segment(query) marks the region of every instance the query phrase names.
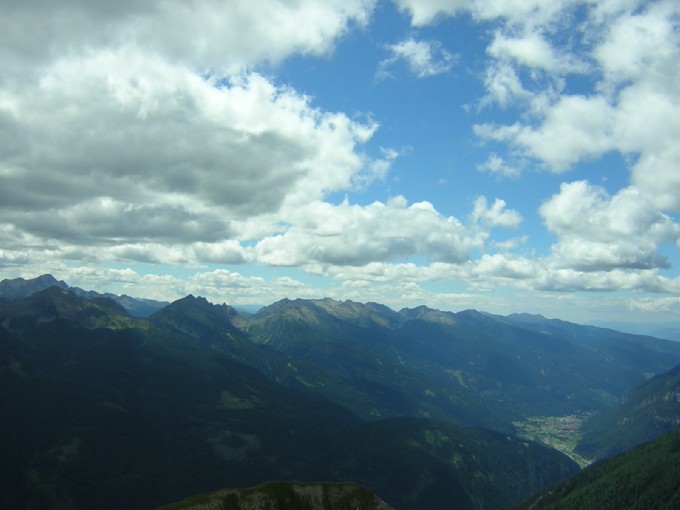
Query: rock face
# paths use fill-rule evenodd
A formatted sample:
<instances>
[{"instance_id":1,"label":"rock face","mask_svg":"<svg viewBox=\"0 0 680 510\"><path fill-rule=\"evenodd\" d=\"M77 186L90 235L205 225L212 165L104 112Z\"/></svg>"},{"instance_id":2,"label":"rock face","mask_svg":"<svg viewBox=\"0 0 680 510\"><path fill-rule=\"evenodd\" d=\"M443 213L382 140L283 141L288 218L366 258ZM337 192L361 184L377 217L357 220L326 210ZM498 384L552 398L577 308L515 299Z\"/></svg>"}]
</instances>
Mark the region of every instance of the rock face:
<instances>
[{"instance_id":1,"label":"rock face","mask_svg":"<svg viewBox=\"0 0 680 510\"><path fill-rule=\"evenodd\" d=\"M224 509L233 510L393 510L390 506L385 503L367 489L356 484L308 484L277 482L259 485L255 487L246 489L223 489L212 493L196 496L179 503L163 507L161 510L177 510L181 509L200 510L220 510Z\"/></svg>"}]
</instances>

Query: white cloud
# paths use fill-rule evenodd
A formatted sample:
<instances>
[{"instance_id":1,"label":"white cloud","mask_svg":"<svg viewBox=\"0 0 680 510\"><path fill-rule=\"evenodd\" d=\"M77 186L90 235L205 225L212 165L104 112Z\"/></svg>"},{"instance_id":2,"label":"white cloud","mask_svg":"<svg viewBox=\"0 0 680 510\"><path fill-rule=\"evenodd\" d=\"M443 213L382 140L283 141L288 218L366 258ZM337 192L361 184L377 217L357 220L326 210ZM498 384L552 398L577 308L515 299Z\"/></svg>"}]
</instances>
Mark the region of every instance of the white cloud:
<instances>
[{"instance_id":1,"label":"white cloud","mask_svg":"<svg viewBox=\"0 0 680 510\"><path fill-rule=\"evenodd\" d=\"M412 25L421 26L434 22L439 16L451 16L466 12L478 20L495 21L499 24L487 48L490 58L484 77L487 95L480 100L480 106L521 107L526 115L510 125L482 124L475 127L476 134L484 139L507 143L510 153L537 159L553 172L565 172L581 161L596 159L611 151L617 151L635 161L631 168L631 181L659 208L680 211L680 185L677 142L680 137L680 27L680 4L672 0L641 2L633 0L610 0L599 2L580 0L495 0L475 1L439 0L425 1L395 0L399 7L410 14ZM566 76L574 73L587 76L591 83L577 92L569 91ZM493 172L491 161L481 167Z\"/></svg>"},{"instance_id":2,"label":"white cloud","mask_svg":"<svg viewBox=\"0 0 680 510\"><path fill-rule=\"evenodd\" d=\"M491 241L490 245L499 251L503 252L507 252L515 249L520 246L524 245L529 241L529 237L527 235L513 238L503 241Z\"/></svg>"},{"instance_id":3,"label":"white cloud","mask_svg":"<svg viewBox=\"0 0 680 510\"><path fill-rule=\"evenodd\" d=\"M630 302L631 309L638 311L642 311L655 313L664 312L680 313L680 297L647 297L643 298L633 299Z\"/></svg>"},{"instance_id":4,"label":"white cloud","mask_svg":"<svg viewBox=\"0 0 680 510\"><path fill-rule=\"evenodd\" d=\"M568 170L575 163L585 158L598 156L613 148L611 133L614 128L614 112L603 97L564 96L547 111L541 125L536 128L518 123L508 126L480 125L475 127L476 134L487 139L509 142L519 148L523 155L533 157L546 162L552 171L561 172Z\"/></svg>"},{"instance_id":5,"label":"white cloud","mask_svg":"<svg viewBox=\"0 0 680 510\"><path fill-rule=\"evenodd\" d=\"M374 160L361 149L378 127L370 118L364 121L316 108L308 97L249 70L265 62L276 63L293 54L327 54L353 24L365 25L375 4L374 0L301 0L294 3L264 0L255 11L248 1L219 2L211 0L189 5L180 1L122 2L111 4L70 0L48 4L4 2L0 26L0 171L0 238L6 238L0 258L1 265L55 259L104 263L117 260L169 264L242 263L254 258L246 243L280 230L280 215L344 189L360 188L385 177L396 154L389 150Z\"/></svg>"},{"instance_id":6,"label":"white cloud","mask_svg":"<svg viewBox=\"0 0 680 510\"><path fill-rule=\"evenodd\" d=\"M513 65L506 62L495 62L486 68L484 82L487 92L487 96L481 100L481 107L494 103L504 108L514 103L519 100L531 100L532 94L525 89Z\"/></svg>"},{"instance_id":7,"label":"white cloud","mask_svg":"<svg viewBox=\"0 0 680 510\"><path fill-rule=\"evenodd\" d=\"M538 26L547 26L550 22L563 15L564 12L579 2L574 0L473 0L470 9L477 18L485 20L505 19L512 25L519 25L527 27Z\"/></svg>"},{"instance_id":8,"label":"white cloud","mask_svg":"<svg viewBox=\"0 0 680 510\"><path fill-rule=\"evenodd\" d=\"M407 11L411 17L411 23L415 26L423 26L432 23L441 14L452 15L465 9L469 3L467 0L394 0L402 11Z\"/></svg>"},{"instance_id":9,"label":"white cloud","mask_svg":"<svg viewBox=\"0 0 680 510\"><path fill-rule=\"evenodd\" d=\"M474 266L474 273L480 280L490 284L492 280L501 279L509 279L519 281L530 280L536 275L537 266L535 262L522 257L505 254L484 254Z\"/></svg>"},{"instance_id":10,"label":"white cloud","mask_svg":"<svg viewBox=\"0 0 680 510\"><path fill-rule=\"evenodd\" d=\"M5 94L6 101L0 105L0 116L9 127L4 136L10 139L0 160L0 202L4 221L33 234L77 243L104 243L139 240L214 241L237 236L229 221L277 211L283 204L323 197L326 193L348 187L364 170L384 176L386 163L377 169L355 150L370 137L376 126L358 124L342 114L324 113L312 107L306 98L289 89L278 88L257 74L246 75L218 85L185 69L139 54L109 52L86 58L59 61L46 71L39 83Z\"/></svg>"},{"instance_id":11,"label":"white cloud","mask_svg":"<svg viewBox=\"0 0 680 510\"><path fill-rule=\"evenodd\" d=\"M551 171L564 172L584 160L595 159L611 151L617 151L634 161L631 167L631 180L658 208L680 211L680 187L677 141L680 136L680 46L679 6L677 2L663 1L636 6L634 2L622 1L587 6L587 16L576 35L582 42L571 44L570 54L558 54L550 41L558 37L560 32L551 33L561 25L551 25L545 35L552 39L536 38L539 32L525 30L519 38L499 31L487 51L499 61L489 64L485 81L489 95L482 102L494 102L503 107L513 104L524 105L530 115L510 125L476 125L476 133L483 138L507 143L512 151L542 161ZM553 80L564 72L580 72L584 69L573 62L588 62L596 82L590 91L583 94L565 93L563 84L551 82L543 91L539 83L519 79L515 65L539 67L551 73Z\"/></svg>"},{"instance_id":12,"label":"white cloud","mask_svg":"<svg viewBox=\"0 0 680 510\"><path fill-rule=\"evenodd\" d=\"M679 292L680 279L661 276L668 263L660 246L680 242L677 224L661 211L680 210L680 66L679 6L668 0L642 4L631 0L575 1L541 0L394 0L416 28L464 12L488 27L487 66L477 69L487 89L479 104L503 109L507 124L482 123L474 129L480 137L507 145L507 155L499 147L476 169L496 175L515 176L534 161L555 172L564 172L581 162L617 150L630 161L631 185L612 195L585 182L566 184L539 209L547 228L557 237L550 255L540 258L505 253L526 240L492 241L489 230L495 227L517 228L522 218L503 201L478 198L466 225L425 202L410 204L402 197L366 205L329 204L332 193L366 189L373 181L385 179L398 152L386 148L375 159L363 152L379 126L370 118L320 110L312 99L253 71L295 55L329 55L338 40L354 26L367 24L375 0L281 1L263 0L255 11L249 1L184 3L176 0L143 2L0 2L0 194L0 268L47 271L89 289L101 281L163 299L192 292L229 302L266 302L288 295L370 295L380 302L385 293L433 303L470 298L465 292L431 292L423 289L431 281L487 291L503 286L521 290L569 291L625 289L654 292ZM458 59L436 42L412 38L391 46L383 71L399 61L421 78L449 71ZM312 274L333 277L339 287L321 291L291 276L265 279L223 270L205 271L201 264L241 264L245 263L298 267ZM171 264L198 271L192 278L144 275L128 270L100 268L110 262ZM490 247L501 253L475 255Z\"/></svg>"},{"instance_id":13,"label":"white cloud","mask_svg":"<svg viewBox=\"0 0 680 510\"><path fill-rule=\"evenodd\" d=\"M618 269L597 272L581 271L574 269L563 268L547 270L540 273L532 284L533 288L538 290L566 292L579 291L618 291L629 290L659 293L680 292L680 278L671 279L661 276L654 270L636 270Z\"/></svg>"},{"instance_id":14,"label":"white cloud","mask_svg":"<svg viewBox=\"0 0 680 510\"><path fill-rule=\"evenodd\" d=\"M420 27L437 21L440 16L451 16L463 12L468 12L478 19L484 21L502 19L513 25L528 27L547 24L557 18L574 5L580 3L576 0L394 0L400 9L409 13L412 25Z\"/></svg>"},{"instance_id":15,"label":"white cloud","mask_svg":"<svg viewBox=\"0 0 680 510\"><path fill-rule=\"evenodd\" d=\"M483 172L488 172L495 175L499 175L505 177L517 177L520 173L520 168L516 166L512 166L507 164L504 159L495 154L491 154L485 163L477 166L477 170Z\"/></svg>"},{"instance_id":16,"label":"white cloud","mask_svg":"<svg viewBox=\"0 0 680 510\"><path fill-rule=\"evenodd\" d=\"M80 0L67 0L58 2L2 2L3 17L0 21L0 59L11 72L49 62L52 56L95 51L108 47L130 46L144 52L184 63L200 72L211 70L219 74L238 72L251 65L264 61L277 62L294 53L324 54L331 50L337 38L343 35L351 23L365 24L375 4L375 0L300 0L292 3L273 0L260 0L256 10L249 0L183 2L178 0L137 2L126 0L118 2L84 2Z\"/></svg>"},{"instance_id":17,"label":"white cloud","mask_svg":"<svg viewBox=\"0 0 680 510\"><path fill-rule=\"evenodd\" d=\"M323 202L313 203L302 209L289 212L290 227L282 234L266 237L257 243L255 250L259 262L272 265L295 266L318 263L322 264L360 266L376 261L388 261L420 256L435 260L452 261L467 261L471 249L481 247L487 234L469 231L455 218L441 216L430 203L422 202L409 205L403 197L398 196L385 203L375 202L366 206L351 205L348 201L336 206Z\"/></svg>"},{"instance_id":18,"label":"white cloud","mask_svg":"<svg viewBox=\"0 0 680 510\"><path fill-rule=\"evenodd\" d=\"M677 61L677 21L673 19L678 13L678 6L673 2L661 1L648 4L642 11L633 14L629 12L614 18L614 22L604 27L606 31L601 43L595 49L593 54L601 66L608 80L620 82L622 81L649 77L650 72L656 74L653 79L663 78L672 79L673 69L664 66Z\"/></svg>"},{"instance_id":19,"label":"white cloud","mask_svg":"<svg viewBox=\"0 0 680 510\"><path fill-rule=\"evenodd\" d=\"M562 184L560 192L542 205L539 212L545 221L547 228L558 236L558 241L553 247L552 263L558 267L569 268L581 271L610 271L616 269L653 269L668 266L668 260L657 253L658 245L666 243L675 243L680 237L680 226L663 213L659 212L633 187L626 188L613 196L609 196L604 189L593 186L584 181Z\"/></svg>"},{"instance_id":20,"label":"white cloud","mask_svg":"<svg viewBox=\"0 0 680 510\"><path fill-rule=\"evenodd\" d=\"M436 41L420 41L410 38L402 42L386 46L392 55L387 59L382 61L379 66L378 77L384 77L389 76L388 68L399 61L405 61L410 71L418 77L423 78L433 76L447 72L452 68L458 58L445 49Z\"/></svg>"},{"instance_id":21,"label":"white cloud","mask_svg":"<svg viewBox=\"0 0 680 510\"><path fill-rule=\"evenodd\" d=\"M489 227L501 227L514 229L518 227L522 220L521 216L517 211L506 209L506 201L496 198L492 206L489 207L486 197L481 196L476 198L473 211L470 217L471 221Z\"/></svg>"},{"instance_id":22,"label":"white cloud","mask_svg":"<svg viewBox=\"0 0 680 510\"><path fill-rule=\"evenodd\" d=\"M501 32L497 32L492 42L487 49L488 54L494 58L499 59L510 59L521 65L533 68L538 68L550 72L564 71L576 67L572 64L569 64L568 59L563 56L557 54L549 42L538 33L529 33L519 37L509 37Z\"/></svg>"},{"instance_id":23,"label":"white cloud","mask_svg":"<svg viewBox=\"0 0 680 510\"><path fill-rule=\"evenodd\" d=\"M680 211L680 146L674 146L655 153L646 153L641 156L633 168L633 181L657 207L674 211Z\"/></svg>"}]
</instances>

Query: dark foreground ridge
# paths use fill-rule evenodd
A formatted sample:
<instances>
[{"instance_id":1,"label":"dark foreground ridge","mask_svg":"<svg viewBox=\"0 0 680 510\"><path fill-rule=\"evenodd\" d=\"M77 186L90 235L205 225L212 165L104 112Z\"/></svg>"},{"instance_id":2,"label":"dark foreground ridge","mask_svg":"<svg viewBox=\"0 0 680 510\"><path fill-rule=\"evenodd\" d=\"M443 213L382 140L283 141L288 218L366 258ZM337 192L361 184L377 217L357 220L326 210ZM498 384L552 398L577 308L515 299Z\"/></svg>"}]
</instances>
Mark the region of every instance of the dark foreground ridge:
<instances>
[{"instance_id":1,"label":"dark foreground ridge","mask_svg":"<svg viewBox=\"0 0 680 510\"><path fill-rule=\"evenodd\" d=\"M158 510L198 510L223 508L231 510L258 510L262 509L275 510L393 510L392 508L366 488L353 484L311 483L307 484L278 482L273 482L246 489L223 489L210 493L195 496L181 502L165 506Z\"/></svg>"},{"instance_id":2,"label":"dark foreground ridge","mask_svg":"<svg viewBox=\"0 0 680 510\"><path fill-rule=\"evenodd\" d=\"M519 506L515 510L664 510L680 509L680 430L675 430L629 451L591 466L572 478L548 489Z\"/></svg>"}]
</instances>

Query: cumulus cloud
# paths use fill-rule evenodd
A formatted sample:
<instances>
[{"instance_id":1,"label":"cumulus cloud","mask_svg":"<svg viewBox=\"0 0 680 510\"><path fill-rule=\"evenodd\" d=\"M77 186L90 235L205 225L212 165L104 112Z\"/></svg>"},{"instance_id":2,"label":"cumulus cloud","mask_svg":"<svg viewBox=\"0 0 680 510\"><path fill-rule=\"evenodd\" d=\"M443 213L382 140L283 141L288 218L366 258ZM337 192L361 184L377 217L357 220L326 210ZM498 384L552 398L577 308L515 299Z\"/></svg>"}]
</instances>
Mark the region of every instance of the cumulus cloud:
<instances>
[{"instance_id":1,"label":"cumulus cloud","mask_svg":"<svg viewBox=\"0 0 680 510\"><path fill-rule=\"evenodd\" d=\"M371 159L358 148L371 138L377 126L370 120L363 122L313 107L309 98L247 69L263 60L276 61L294 53L327 53L351 23L365 23L373 5L373 1L269 3L256 13L247 2L204 2L191 8L180 2L124 2L111 6L71 1L38 6L31 2L5 4L0 22L0 62L5 70L0 78L0 207L3 229L13 234L5 249L15 247L29 253L87 260L121 257L136 261L186 263L247 260L246 250L237 246L254 229L258 219L356 185L384 177L394 155ZM9 253L2 258L9 262L17 258ZM36 30L18 30L30 23Z\"/></svg>"},{"instance_id":2,"label":"cumulus cloud","mask_svg":"<svg viewBox=\"0 0 680 510\"><path fill-rule=\"evenodd\" d=\"M523 66L539 69L549 72L565 72L582 70L584 65L574 62L572 56L559 54L547 40L539 33L527 33L520 36L513 36L497 31L493 40L487 49L488 54L498 60L511 60Z\"/></svg>"},{"instance_id":3,"label":"cumulus cloud","mask_svg":"<svg viewBox=\"0 0 680 510\"><path fill-rule=\"evenodd\" d=\"M670 146L654 153L643 153L634 166L632 178L634 184L644 191L646 196L659 208L674 211L680 211L680 146Z\"/></svg>"},{"instance_id":4,"label":"cumulus cloud","mask_svg":"<svg viewBox=\"0 0 680 510\"><path fill-rule=\"evenodd\" d=\"M675 243L680 237L680 226L666 215L657 211L641 194L635 187L629 187L610 197L603 188L595 187L584 181L562 184L559 192L541 206L539 211L548 229L558 236L558 241L553 247L553 263L562 267L585 271L605 271L624 268L637 269L650 269L668 267L668 260L657 253L658 245L666 243Z\"/></svg>"},{"instance_id":5,"label":"cumulus cloud","mask_svg":"<svg viewBox=\"0 0 680 510\"><path fill-rule=\"evenodd\" d=\"M225 206L235 214L256 214L276 209L302 176L308 176L322 160L337 171L319 184L319 192L344 186L362 166L353 144L367 140L366 126L354 123L342 114L327 114L311 108L307 99L291 90L277 88L259 75L251 74L217 86L180 67L137 55L109 53L75 62L62 63L47 72L38 86L11 95L13 108L3 112L12 126L18 149L4 158L3 167L8 186L4 186L3 203L55 208L92 195L126 196L139 201L151 199L181 201L183 194L194 196L211 206Z\"/></svg>"},{"instance_id":6,"label":"cumulus cloud","mask_svg":"<svg viewBox=\"0 0 680 510\"><path fill-rule=\"evenodd\" d=\"M568 268L560 269L543 269L532 284L532 288L539 290L564 292L583 291L597 291L601 292L629 290L651 292L655 293L676 292L680 291L680 278L669 278L659 275L655 270L642 270L632 271L625 269L616 269L608 271L592 272L586 272Z\"/></svg>"},{"instance_id":7,"label":"cumulus cloud","mask_svg":"<svg viewBox=\"0 0 680 510\"><path fill-rule=\"evenodd\" d=\"M474 201L474 208L470 217L473 222L481 224L488 227L500 227L516 229L522 221L521 215L516 211L506 209L506 201L496 198L492 206L489 207L486 197L480 196Z\"/></svg>"},{"instance_id":8,"label":"cumulus cloud","mask_svg":"<svg viewBox=\"0 0 680 510\"><path fill-rule=\"evenodd\" d=\"M486 68L484 82L487 94L480 102L482 107L492 104L496 104L504 108L520 100L532 100L532 95L529 91L525 89L514 66L506 62L495 62Z\"/></svg>"},{"instance_id":9,"label":"cumulus cloud","mask_svg":"<svg viewBox=\"0 0 680 510\"><path fill-rule=\"evenodd\" d=\"M575 163L585 158L598 156L614 148L611 135L615 122L612 108L603 97L565 96L547 111L541 125L536 127L519 123L507 126L478 125L474 128L477 135L485 139L508 142L518 147L523 155L535 158L545 162L552 171L559 172L567 171Z\"/></svg>"},{"instance_id":10,"label":"cumulus cloud","mask_svg":"<svg viewBox=\"0 0 680 510\"><path fill-rule=\"evenodd\" d=\"M677 141L680 136L680 68L676 65L680 58L680 5L672 0L645 2L633 0L609 0L601 3L578 0L524 1L394 0L401 10L408 13L414 26L421 26L436 22L440 17L468 13L475 19L496 22L497 27L487 49L490 58L483 78L487 93L479 105L518 106L528 114L512 124L479 124L474 132L483 139L507 144L510 153L539 160L550 171L565 172L581 161L595 159L613 150L631 158L631 180L659 209L680 211L680 184ZM568 76L585 74L595 81L591 86L572 93L566 85Z\"/></svg>"},{"instance_id":11,"label":"cumulus cloud","mask_svg":"<svg viewBox=\"0 0 680 510\"><path fill-rule=\"evenodd\" d=\"M595 159L616 150L630 160L631 184L611 196L603 189L582 181L563 185L559 193L544 203L539 211L549 231L558 237L548 257L529 259L503 254L488 255L470 263L468 275L475 275L482 287L492 279L505 278L524 288L553 291L633 289L654 292L677 292L678 280L661 276L658 271L670 265L659 246L678 244L679 226L662 210L680 211L679 128L680 80L680 31L677 21L680 11L675 1L643 3L632 0L613 0L593 3L578 1L477 1L435 0L419 2L396 0L397 5L411 16L411 25L420 27L466 11L476 20L496 21L497 27L486 49L490 58L483 77L487 94L480 101L480 106L516 107L525 113L516 122L505 124L478 124L473 130L480 139L507 146L509 157L494 152L477 170L498 175L518 175L522 166L507 161L538 161L545 170L564 173L583 161ZM570 75L589 73L594 85L572 92L567 85ZM480 200L476 206L479 219L489 207ZM572 23L580 18L577 32Z\"/></svg>"},{"instance_id":12,"label":"cumulus cloud","mask_svg":"<svg viewBox=\"0 0 680 510\"><path fill-rule=\"evenodd\" d=\"M258 261L272 265L295 266L318 263L325 264L359 266L375 261L388 261L407 258L418 255L429 259L460 262L468 259L470 250L483 246L486 234L472 232L455 218L441 216L428 201L409 205L404 197L398 196L385 203L375 202L366 206L352 205L347 201L337 206L320 201L305 208L301 217L292 218L291 226L282 234L265 238L258 242L255 248Z\"/></svg>"},{"instance_id":13,"label":"cumulus cloud","mask_svg":"<svg viewBox=\"0 0 680 510\"><path fill-rule=\"evenodd\" d=\"M459 299L467 293L424 291L424 284L446 281L485 292L502 285L522 290L562 291L627 289L654 292L679 292L680 279L662 276L669 263L662 245L680 245L679 225L663 211L680 211L680 66L680 7L671 0L643 3L632 0L394 0L416 29L461 12L489 27L484 67L476 68L485 88L478 105L503 108L506 121L477 124L474 133L495 146L478 171L513 178L532 163L555 173L616 150L630 163L631 184L612 194L585 181L566 184L538 210L547 229L557 238L546 257L506 253L526 241L523 230L506 243L489 240L492 228L523 228L522 217L503 200L478 197L465 224L428 202L410 203L404 197L364 204L330 203L330 198L387 179L398 152L380 147L376 157L366 153L379 125L369 117L321 110L312 99L262 73L291 55L329 55L344 33L368 22L376 0L261 1L256 12L249 1L183 3L177 0L141 2L0 2L0 195L0 268L38 267L89 289L104 281L122 289L137 286L149 297L181 296L191 292L230 302L267 302L288 295L320 297L305 283L293 277L260 278L225 270L206 271L205 264L254 264L299 267L309 273L335 277L338 296L384 296L385 289L416 301ZM421 78L448 72L459 59L436 42L413 37L389 46L380 70L385 74L399 63ZM190 278L138 274L130 269L104 269L103 263L170 264L198 271ZM489 246L503 253L485 254ZM369 283L384 285L369 291Z\"/></svg>"},{"instance_id":14,"label":"cumulus cloud","mask_svg":"<svg viewBox=\"0 0 680 510\"><path fill-rule=\"evenodd\" d=\"M517 177L520 173L520 169L518 166L509 164L501 157L493 153L489 155L489 156L486 162L477 166L477 170L481 172L485 172L504 177Z\"/></svg>"},{"instance_id":15,"label":"cumulus cloud","mask_svg":"<svg viewBox=\"0 0 680 510\"><path fill-rule=\"evenodd\" d=\"M421 78L429 77L448 72L452 68L458 58L445 49L436 41L422 41L410 38L401 42L386 47L392 55L380 63L378 74L379 77L385 77L389 76L388 68L400 61L404 61L407 65L410 72Z\"/></svg>"},{"instance_id":16,"label":"cumulus cloud","mask_svg":"<svg viewBox=\"0 0 680 510\"><path fill-rule=\"evenodd\" d=\"M606 32L600 43L595 47L593 54L603 70L608 80L617 81L649 77L650 73L654 74L653 79L673 80L673 70L665 67L664 62L669 64L677 57L677 20L673 20L677 13L677 6L674 2L663 1L651 3L635 13L628 9L615 18L613 23L603 26ZM627 2L632 5L637 2Z\"/></svg>"},{"instance_id":17,"label":"cumulus cloud","mask_svg":"<svg viewBox=\"0 0 680 510\"><path fill-rule=\"evenodd\" d=\"M632 158L631 181L660 209L680 211L680 187L677 140L680 135L680 70L677 65L680 55L680 28L677 22L680 11L677 2L661 1L638 6L633 2L609 2L605 5L589 6L588 17L582 26L583 42L572 50L573 57L556 57L555 49L544 39L534 40L535 32L528 38L512 39L503 34L495 38L487 51L499 61L488 66L486 82L490 100L504 106L517 99L529 105L530 117L509 125L478 124L475 131L483 139L506 142L514 151L542 162L552 171L565 172L583 160L594 159L613 150ZM514 66L507 64L509 56L518 64L541 67L556 77L567 72L580 72L575 62L588 60L599 79L590 92L579 94L564 92L558 82L541 91L532 83L519 79Z\"/></svg>"},{"instance_id":18,"label":"cumulus cloud","mask_svg":"<svg viewBox=\"0 0 680 510\"><path fill-rule=\"evenodd\" d=\"M570 0L394 0L401 10L410 14L412 26L423 26L435 22L440 16L453 15L463 12L468 12L480 20L490 20L503 19L515 26L526 26L545 25L578 2Z\"/></svg>"},{"instance_id":19,"label":"cumulus cloud","mask_svg":"<svg viewBox=\"0 0 680 510\"><path fill-rule=\"evenodd\" d=\"M352 23L365 24L375 4L375 0L330 0L323 2L303 0L292 3L273 0L261 0L256 11L248 0L235 0L228 2L213 0L189 3L176 0L138 2L125 0L114 3L67 0L58 2L2 2L3 14L0 33L0 57L13 73L49 62L57 55L90 51L110 47L128 46L144 52L184 63L201 72L210 71L220 74L238 72L261 61L279 61L294 53L324 54L331 50L337 38L343 34Z\"/></svg>"},{"instance_id":20,"label":"cumulus cloud","mask_svg":"<svg viewBox=\"0 0 680 510\"><path fill-rule=\"evenodd\" d=\"M395 0L395 2L402 11L408 12L411 18L411 23L415 26L422 26L433 22L440 15L452 15L465 9L468 4L468 0Z\"/></svg>"}]
</instances>

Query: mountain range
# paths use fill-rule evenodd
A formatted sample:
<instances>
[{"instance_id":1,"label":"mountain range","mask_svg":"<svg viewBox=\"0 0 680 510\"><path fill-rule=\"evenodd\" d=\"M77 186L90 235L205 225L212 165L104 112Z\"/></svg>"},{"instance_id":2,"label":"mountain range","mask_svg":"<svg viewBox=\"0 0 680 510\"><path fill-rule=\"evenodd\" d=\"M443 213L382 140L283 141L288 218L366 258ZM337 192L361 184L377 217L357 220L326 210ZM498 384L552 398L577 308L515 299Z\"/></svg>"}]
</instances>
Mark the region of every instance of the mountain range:
<instances>
[{"instance_id":1,"label":"mountain range","mask_svg":"<svg viewBox=\"0 0 680 510\"><path fill-rule=\"evenodd\" d=\"M549 448L495 432L426 419L403 417L367 422L338 404L277 384L258 371L217 350L201 346L190 337L158 327L148 320L130 317L121 306L109 299L86 299L56 286L25 297L0 303L0 406L4 418L0 423L0 506L6 508L151 508L223 486L247 487L271 480L311 481L324 480L349 480L368 487L395 508L487 508L523 499L537 490L578 471L572 460Z\"/></svg>"},{"instance_id":2,"label":"mountain range","mask_svg":"<svg viewBox=\"0 0 680 510\"><path fill-rule=\"evenodd\" d=\"M58 280L48 273L35 278L27 280L22 278L10 279L5 279L0 282L0 298L11 299L19 297L27 297L34 293L48 288L54 286L69 290L73 293L87 298L108 298L116 302L126 309L129 314L135 317L147 317L170 303L166 302L143 298L137 298L126 295L118 295L110 293L98 293L94 291L87 291L77 287L70 286L62 280Z\"/></svg>"},{"instance_id":3,"label":"mountain range","mask_svg":"<svg viewBox=\"0 0 680 510\"><path fill-rule=\"evenodd\" d=\"M443 312L423 307L396 312L375 303L365 304L324 300L283 300L237 322L253 343L271 348L293 360L287 369L295 371L298 384L351 408L362 417L371 418L398 415L426 416L513 432L513 421L536 415L561 415L598 411L616 403L624 392L655 374L667 371L680 361L680 343L536 317L529 321L520 317L501 317L470 310L457 313ZM321 375L309 374L302 362L323 368Z\"/></svg>"},{"instance_id":4,"label":"mountain range","mask_svg":"<svg viewBox=\"0 0 680 510\"><path fill-rule=\"evenodd\" d=\"M620 418L622 434L611 439L619 450L598 443L598 425L623 402L640 409L638 395L654 395L656 423L663 403L675 402L670 384L680 359L680 343L524 314L501 316L470 310L454 313L422 307L395 311L380 304L330 300L283 300L250 314L191 295L169 304L75 289L47 275L35 280L0 281L0 410L7 419L0 421L0 457L9 460L0 466L0 506L15 508L149 508L222 487L249 487L272 480L353 482L368 488L393 508L506 508L577 472L579 466L558 451L517 436L519 423L536 417L591 416L578 451L590 458L606 456L663 433L663 427L644 433L636 420ZM151 307L144 314L134 313L137 301ZM663 419L670 429L677 425L673 418Z\"/></svg>"}]
</instances>

